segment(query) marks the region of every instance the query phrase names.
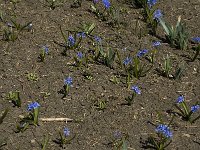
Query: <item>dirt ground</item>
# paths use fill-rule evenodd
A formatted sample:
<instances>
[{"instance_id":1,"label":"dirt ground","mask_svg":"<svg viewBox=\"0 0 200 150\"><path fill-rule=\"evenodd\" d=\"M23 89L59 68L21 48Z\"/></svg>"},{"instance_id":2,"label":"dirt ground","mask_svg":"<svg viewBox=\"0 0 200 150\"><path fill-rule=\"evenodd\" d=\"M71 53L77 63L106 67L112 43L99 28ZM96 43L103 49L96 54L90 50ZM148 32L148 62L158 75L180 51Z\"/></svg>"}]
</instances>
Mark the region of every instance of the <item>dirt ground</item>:
<instances>
[{"instance_id":1,"label":"dirt ground","mask_svg":"<svg viewBox=\"0 0 200 150\"><path fill-rule=\"evenodd\" d=\"M0 9L4 14L4 18L8 23L11 18L15 18L19 23L24 24L31 21L33 26L31 31L22 31L15 42L0 40L0 112L9 107L9 111L0 127L0 141L7 143L0 148L1 150L39 150L45 135L49 134L49 141L47 147L50 150L55 150L64 149L54 142L59 136L59 131L62 131L64 127L69 127L71 135L76 135L69 145L68 143L63 147L68 150L108 150L113 149L111 142L114 133L118 131L128 136L127 141L128 150L136 150L145 149L142 144L150 135L155 133L155 125L158 121L158 112L162 115L164 122L168 123L172 117L168 110L174 109L173 105L179 95L184 95L186 102L191 106L200 100L200 62L198 58L193 62L188 61L189 57L195 55L190 43L188 50L182 50L171 47L165 40L164 32L161 26L158 26L157 36L150 35L146 31L146 24L143 19L141 8L136 8L127 0L112 0L110 4L119 9L119 25L115 26L108 21L103 21L97 18L90 8L92 1L87 0L83 0L81 6L76 8L72 7L73 0L67 0L53 10L50 8L45 0L21 0L14 5L10 0L0 0ZM92 34L101 37L103 46L117 50L123 59L129 55L134 55L141 49L145 49L152 50L152 41L160 41L161 45L157 51L155 63L147 75L139 79L133 78L130 85L137 85L141 90L141 95L135 96L132 106L123 105L126 101L125 99L132 93L125 83L126 79L122 70L116 60L111 68L106 66L100 62L90 61L87 67L78 68L73 65L75 56L78 51L89 54L93 47L93 42L87 37L83 39L81 46L74 50L67 51L67 57L62 54L64 48L57 43L64 43L61 32L60 25L67 35L67 30L72 31L76 30L81 31L80 28L85 23L95 23L95 28ZM165 20L171 24L175 25L179 14L188 29L190 38L200 36L200 0L194 0L186 1L184 0L159 0L155 7L161 9ZM174 150L200 150L200 119L193 124L182 120L180 117L176 116L170 127L173 133L172 143L165 149ZM22 133L15 133L16 125L19 121L19 116L27 114L27 105L32 101L37 101L41 104L39 117L45 118L56 117L66 117L74 120L71 122L39 122L39 126L30 126L27 130ZM157 70L162 68L167 54L171 57L173 66L172 75L180 64L184 64L184 72L180 79L169 79L159 74ZM5 98L10 91L19 91L22 102L21 108L15 107ZM63 88L64 82L64 78L70 75L73 79L73 84L66 98L62 98L63 95L58 92ZM45 45L49 47L49 55L46 56L44 62L39 62L40 48ZM26 76L31 73L35 74L39 78L35 81L29 81ZM99 110L97 104L101 101L105 102L105 109ZM5 23L1 22L0 27L1 39L3 39L3 30ZM90 72L91 80L85 77L85 72ZM112 77L117 77L118 83L111 82ZM51 94L44 98L44 92ZM149 63L145 58L144 63ZM199 115L199 110L195 115Z\"/></svg>"}]
</instances>

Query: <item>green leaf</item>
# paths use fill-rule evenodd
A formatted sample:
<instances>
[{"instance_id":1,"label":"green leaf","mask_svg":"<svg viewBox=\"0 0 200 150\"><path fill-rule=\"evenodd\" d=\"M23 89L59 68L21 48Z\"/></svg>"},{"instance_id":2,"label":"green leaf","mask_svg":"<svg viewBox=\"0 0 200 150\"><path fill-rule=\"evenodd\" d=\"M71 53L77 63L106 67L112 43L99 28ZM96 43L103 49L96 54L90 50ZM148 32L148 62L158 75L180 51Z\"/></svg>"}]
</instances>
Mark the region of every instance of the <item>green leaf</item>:
<instances>
[{"instance_id":1,"label":"green leaf","mask_svg":"<svg viewBox=\"0 0 200 150\"><path fill-rule=\"evenodd\" d=\"M3 122L3 120L6 116L9 110L8 108L6 109L5 109L2 115L1 117L0 115L0 124L4 123Z\"/></svg>"}]
</instances>

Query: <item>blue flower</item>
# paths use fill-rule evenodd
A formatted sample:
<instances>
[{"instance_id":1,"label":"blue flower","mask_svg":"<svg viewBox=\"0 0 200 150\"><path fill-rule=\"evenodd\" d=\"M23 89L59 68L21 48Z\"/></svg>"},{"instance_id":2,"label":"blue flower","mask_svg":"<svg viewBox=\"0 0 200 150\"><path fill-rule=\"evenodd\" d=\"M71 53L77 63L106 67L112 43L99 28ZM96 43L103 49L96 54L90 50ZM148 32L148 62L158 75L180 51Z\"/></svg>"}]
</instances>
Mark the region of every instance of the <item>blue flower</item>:
<instances>
[{"instance_id":1,"label":"blue flower","mask_svg":"<svg viewBox=\"0 0 200 150\"><path fill-rule=\"evenodd\" d=\"M78 35L76 36L80 37L85 38L86 36L85 32L80 32L76 34Z\"/></svg>"},{"instance_id":2,"label":"blue flower","mask_svg":"<svg viewBox=\"0 0 200 150\"><path fill-rule=\"evenodd\" d=\"M195 105L191 107L191 110L193 113L197 111L200 107L200 105Z\"/></svg>"},{"instance_id":3,"label":"blue flower","mask_svg":"<svg viewBox=\"0 0 200 150\"><path fill-rule=\"evenodd\" d=\"M102 2L104 5L106 9L110 8L111 5L109 0L102 0Z\"/></svg>"},{"instance_id":4,"label":"blue flower","mask_svg":"<svg viewBox=\"0 0 200 150\"><path fill-rule=\"evenodd\" d=\"M73 82L72 83L73 80L70 76L64 79L64 85L66 85L71 86Z\"/></svg>"},{"instance_id":5,"label":"blue flower","mask_svg":"<svg viewBox=\"0 0 200 150\"><path fill-rule=\"evenodd\" d=\"M155 128L156 132L160 133L166 137L167 138L171 138L173 136L171 131L170 130L170 129L167 125L162 124L158 125L156 129Z\"/></svg>"},{"instance_id":6,"label":"blue flower","mask_svg":"<svg viewBox=\"0 0 200 150\"><path fill-rule=\"evenodd\" d=\"M73 36L71 34L68 38L68 42L70 47L75 45L75 40Z\"/></svg>"},{"instance_id":7,"label":"blue flower","mask_svg":"<svg viewBox=\"0 0 200 150\"><path fill-rule=\"evenodd\" d=\"M37 102L33 102L29 104L28 103L28 107L27 110L30 111L39 107L40 107L40 104Z\"/></svg>"},{"instance_id":8,"label":"blue flower","mask_svg":"<svg viewBox=\"0 0 200 150\"><path fill-rule=\"evenodd\" d=\"M138 86L135 85L131 87L131 91L132 90L137 94L141 94L141 91Z\"/></svg>"},{"instance_id":9,"label":"blue flower","mask_svg":"<svg viewBox=\"0 0 200 150\"><path fill-rule=\"evenodd\" d=\"M157 41L153 42L152 46L155 47L157 47L161 45L161 42Z\"/></svg>"},{"instance_id":10,"label":"blue flower","mask_svg":"<svg viewBox=\"0 0 200 150\"><path fill-rule=\"evenodd\" d=\"M49 50L50 49L46 46L41 47L44 49L45 54L48 54Z\"/></svg>"},{"instance_id":11,"label":"blue flower","mask_svg":"<svg viewBox=\"0 0 200 150\"><path fill-rule=\"evenodd\" d=\"M70 135L70 131L69 128L65 127L64 130L64 136L66 137Z\"/></svg>"},{"instance_id":12,"label":"blue flower","mask_svg":"<svg viewBox=\"0 0 200 150\"><path fill-rule=\"evenodd\" d=\"M141 57L147 53L149 51L146 49L144 49L142 50L137 53L137 57Z\"/></svg>"},{"instance_id":13,"label":"blue flower","mask_svg":"<svg viewBox=\"0 0 200 150\"><path fill-rule=\"evenodd\" d=\"M160 9L158 9L154 11L153 15L153 19L159 20L163 15L162 14Z\"/></svg>"},{"instance_id":14,"label":"blue flower","mask_svg":"<svg viewBox=\"0 0 200 150\"><path fill-rule=\"evenodd\" d=\"M184 97L182 95L177 98L177 103L182 103L184 101Z\"/></svg>"},{"instance_id":15,"label":"blue flower","mask_svg":"<svg viewBox=\"0 0 200 150\"><path fill-rule=\"evenodd\" d=\"M83 57L83 53L82 52L78 52L77 55L78 59L82 59Z\"/></svg>"},{"instance_id":16,"label":"blue flower","mask_svg":"<svg viewBox=\"0 0 200 150\"><path fill-rule=\"evenodd\" d=\"M99 43L100 43L102 39L98 36L94 36L95 41Z\"/></svg>"},{"instance_id":17,"label":"blue flower","mask_svg":"<svg viewBox=\"0 0 200 150\"><path fill-rule=\"evenodd\" d=\"M119 131L115 131L114 134L114 138L118 139L122 138L122 133Z\"/></svg>"},{"instance_id":18,"label":"blue flower","mask_svg":"<svg viewBox=\"0 0 200 150\"><path fill-rule=\"evenodd\" d=\"M93 0L94 4L95 3L99 2L99 0Z\"/></svg>"},{"instance_id":19,"label":"blue flower","mask_svg":"<svg viewBox=\"0 0 200 150\"><path fill-rule=\"evenodd\" d=\"M192 41L196 43L200 43L200 37L195 37L191 39L193 40Z\"/></svg>"},{"instance_id":20,"label":"blue flower","mask_svg":"<svg viewBox=\"0 0 200 150\"><path fill-rule=\"evenodd\" d=\"M132 58L130 57L126 57L126 58L123 62L124 65L127 65L132 62Z\"/></svg>"},{"instance_id":21,"label":"blue flower","mask_svg":"<svg viewBox=\"0 0 200 150\"><path fill-rule=\"evenodd\" d=\"M147 0L147 3L149 7L150 8L156 4L157 2L157 0Z\"/></svg>"}]
</instances>

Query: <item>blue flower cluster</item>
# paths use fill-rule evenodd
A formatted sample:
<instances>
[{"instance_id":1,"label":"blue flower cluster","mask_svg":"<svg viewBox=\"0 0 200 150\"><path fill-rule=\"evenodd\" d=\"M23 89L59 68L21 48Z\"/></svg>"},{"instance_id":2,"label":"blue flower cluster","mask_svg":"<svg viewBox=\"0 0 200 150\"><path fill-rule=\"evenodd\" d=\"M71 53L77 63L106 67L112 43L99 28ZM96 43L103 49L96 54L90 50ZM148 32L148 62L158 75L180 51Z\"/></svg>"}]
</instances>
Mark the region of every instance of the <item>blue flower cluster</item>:
<instances>
[{"instance_id":1,"label":"blue flower cluster","mask_svg":"<svg viewBox=\"0 0 200 150\"><path fill-rule=\"evenodd\" d=\"M109 0L102 0L102 2L104 5L106 9L110 8L111 4Z\"/></svg>"},{"instance_id":2,"label":"blue flower cluster","mask_svg":"<svg viewBox=\"0 0 200 150\"><path fill-rule=\"evenodd\" d=\"M78 52L77 55L77 56L78 59L82 59L83 57L83 53L82 52Z\"/></svg>"},{"instance_id":3,"label":"blue flower cluster","mask_svg":"<svg viewBox=\"0 0 200 150\"><path fill-rule=\"evenodd\" d=\"M200 109L200 105L195 105L191 107L191 110L193 113L199 110Z\"/></svg>"},{"instance_id":4,"label":"blue flower cluster","mask_svg":"<svg viewBox=\"0 0 200 150\"><path fill-rule=\"evenodd\" d=\"M69 128L65 127L63 133L64 131L64 136L66 137L70 135L70 131Z\"/></svg>"},{"instance_id":5,"label":"blue flower cluster","mask_svg":"<svg viewBox=\"0 0 200 150\"><path fill-rule=\"evenodd\" d=\"M142 50L137 53L137 57L141 57L145 55L147 52L148 54L148 50L146 49L144 49Z\"/></svg>"},{"instance_id":6,"label":"blue flower cluster","mask_svg":"<svg viewBox=\"0 0 200 150\"><path fill-rule=\"evenodd\" d=\"M162 16L163 16L160 9L158 9L154 11L153 15L153 19L155 19L155 20L159 21Z\"/></svg>"},{"instance_id":7,"label":"blue flower cluster","mask_svg":"<svg viewBox=\"0 0 200 150\"><path fill-rule=\"evenodd\" d=\"M70 76L64 79L64 85L66 85L71 86L73 82L72 76L71 78Z\"/></svg>"},{"instance_id":8,"label":"blue flower cluster","mask_svg":"<svg viewBox=\"0 0 200 150\"><path fill-rule=\"evenodd\" d=\"M132 90L137 94L141 94L141 91L138 86L135 85L131 87L131 91Z\"/></svg>"},{"instance_id":9,"label":"blue flower cluster","mask_svg":"<svg viewBox=\"0 0 200 150\"><path fill-rule=\"evenodd\" d=\"M161 45L161 42L157 41L153 42L152 46L155 47L157 47Z\"/></svg>"},{"instance_id":10,"label":"blue flower cluster","mask_svg":"<svg viewBox=\"0 0 200 150\"><path fill-rule=\"evenodd\" d=\"M193 40L192 41L196 43L200 43L200 37L195 37L191 39Z\"/></svg>"},{"instance_id":11,"label":"blue flower cluster","mask_svg":"<svg viewBox=\"0 0 200 150\"><path fill-rule=\"evenodd\" d=\"M170 129L167 125L161 124L159 125L158 125L156 129L155 129L157 133L161 133L163 135L167 138L171 138L173 136L171 131L170 130Z\"/></svg>"},{"instance_id":12,"label":"blue flower cluster","mask_svg":"<svg viewBox=\"0 0 200 150\"><path fill-rule=\"evenodd\" d=\"M157 0L147 0L147 4L149 8L150 8L156 4L157 2Z\"/></svg>"},{"instance_id":13,"label":"blue flower cluster","mask_svg":"<svg viewBox=\"0 0 200 150\"><path fill-rule=\"evenodd\" d=\"M127 65L131 63L132 62L132 58L130 57L126 57L126 58L123 62L124 65Z\"/></svg>"},{"instance_id":14,"label":"blue flower cluster","mask_svg":"<svg viewBox=\"0 0 200 150\"><path fill-rule=\"evenodd\" d=\"M177 98L177 102L178 104L183 102L184 101L184 97L182 95Z\"/></svg>"},{"instance_id":15,"label":"blue flower cluster","mask_svg":"<svg viewBox=\"0 0 200 150\"><path fill-rule=\"evenodd\" d=\"M28 111L32 111L32 110L37 108L41 106L40 105L38 102L33 102L29 104L27 109Z\"/></svg>"},{"instance_id":16,"label":"blue flower cluster","mask_svg":"<svg viewBox=\"0 0 200 150\"><path fill-rule=\"evenodd\" d=\"M71 34L68 38L68 43L70 47L75 45L75 40L73 36Z\"/></svg>"}]
</instances>

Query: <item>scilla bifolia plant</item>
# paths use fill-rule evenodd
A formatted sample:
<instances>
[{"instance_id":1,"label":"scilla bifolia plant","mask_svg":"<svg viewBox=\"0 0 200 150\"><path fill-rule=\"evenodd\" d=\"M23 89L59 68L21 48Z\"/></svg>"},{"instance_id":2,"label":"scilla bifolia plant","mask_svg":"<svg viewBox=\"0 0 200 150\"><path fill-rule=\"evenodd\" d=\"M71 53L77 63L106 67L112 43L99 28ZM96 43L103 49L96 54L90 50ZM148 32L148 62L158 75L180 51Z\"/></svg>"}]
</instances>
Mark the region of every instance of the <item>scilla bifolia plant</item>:
<instances>
[{"instance_id":1,"label":"scilla bifolia plant","mask_svg":"<svg viewBox=\"0 0 200 150\"><path fill-rule=\"evenodd\" d=\"M64 98L68 95L70 88L72 85L73 81L72 77L68 76L68 77L64 79L64 84L63 89L64 87L63 95L64 93L63 98Z\"/></svg>"},{"instance_id":2,"label":"scilla bifolia plant","mask_svg":"<svg viewBox=\"0 0 200 150\"><path fill-rule=\"evenodd\" d=\"M59 132L59 136L61 136L59 138L55 140L55 143L59 144L63 149L65 144L70 144L71 142L75 137L75 135L73 136L71 136L69 128L65 127L64 128L63 132Z\"/></svg>"},{"instance_id":3,"label":"scilla bifolia plant","mask_svg":"<svg viewBox=\"0 0 200 150\"><path fill-rule=\"evenodd\" d=\"M40 105L38 102L33 102L29 104L27 109L29 112L29 114L21 119L19 125L17 125L17 131L15 132L23 132L27 129L29 125L33 125L37 126L38 124L39 109Z\"/></svg>"},{"instance_id":4,"label":"scilla bifolia plant","mask_svg":"<svg viewBox=\"0 0 200 150\"><path fill-rule=\"evenodd\" d=\"M41 62L44 62L46 55L50 54L49 53L49 48L47 46L43 46L41 49L41 54L40 52L39 58Z\"/></svg>"},{"instance_id":5,"label":"scilla bifolia plant","mask_svg":"<svg viewBox=\"0 0 200 150\"><path fill-rule=\"evenodd\" d=\"M157 9L157 10L152 7L156 4L157 1L155 0L147 0L144 5L143 7L144 9L144 19L146 20L147 24L148 27L151 28L151 32L152 34L156 34L156 30L158 25L159 20L162 16L161 10L159 9Z\"/></svg>"},{"instance_id":6,"label":"scilla bifolia plant","mask_svg":"<svg viewBox=\"0 0 200 150\"><path fill-rule=\"evenodd\" d=\"M132 104L134 99L136 95L140 95L141 93L141 91L138 86L135 85L131 87L132 95L124 99L127 101L127 105L130 106L132 105L130 104Z\"/></svg>"},{"instance_id":7,"label":"scilla bifolia plant","mask_svg":"<svg viewBox=\"0 0 200 150\"><path fill-rule=\"evenodd\" d=\"M125 72L126 70L127 76L127 84L129 89L130 87L130 82L131 78L135 77L135 78L139 79L140 77L144 77L148 71L152 68L152 65L149 67L148 68L146 64L141 64L142 60L141 60L143 56L145 56L148 51L147 49L143 49L142 51L141 49L133 59L133 64L132 62L132 58L128 57L123 61Z\"/></svg>"},{"instance_id":8,"label":"scilla bifolia plant","mask_svg":"<svg viewBox=\"0 0 200 150\"><path fill-rule=\"evenodd\" d=\"M155 56L158 50L158 47L162 44L158 41L154 41L156 42L153 42L152 47L153 45L153 50L151 50L150 54L146 57L149 61L150 62L153 64L155 60Z\"/></svg>"},{"instance_id":9,"label":"scilla bifolia plant","mask_svg":"<svg viewBox=\"0 0 200 150\"><path fill-rule=\"evenodd\" d=\"M64 43L62 44L58 44L61 46L65 48L63 52L63 55L67 55L67 51L69 50L73 50L77 48L81 42L84 37L84 36L81 35L80 37L78 33L77 35L77 32L73 31L74 34L69 34L73 32L69 31L68 34L68 38L62 30L61 26L60 25L60 29L63 39L64 39Z\"/></svg>"},{"instance_id":10,"label":"scilla bifolia plant","mask_svg":"<svg viewBox=\"0 0 200 150\"><path fill-rule=\"evenodd\" d=\"M91 5L92 12L95 13L96 16L101 19L105 21L106 20L108 20L106 18L109 14L110 9L111 5L110 1L108 0L93 0L93 5ZM103 7L103 11L100 11L100 8L98 8L98 4L101 3L102 3L104 8Z\"/></svg>"},{"instance_id":11,"label":"scilla bifolia plant","mask_svg":"<svg viewBox=\"0 0 200 150\"><path fill-rule=\"evenodd\" d=\"M192 42L198 45L195 47L194 46L195 54L191 61L193 62L193 60L194 62L199 55L200 53L200 37L194 37L193 39L192 37Z\"/></svg>"},{"instance_id":12,"label":"scilla bifolia plant","mask_svg":"<svg viewBox=\"0 0 200 150\"><path fill-rule=\"evenodd\" d=\"M177 47L183 50L187 49L188 43L188 34L186 30L185 26L181 21L181 16L179 16L178 19L176 26L174 27L165 22L162 18L159 18L159 21L163 28L165 32L167 40L168 40L172 47L173 46Z\"/></svg>"},{"instance_id":13,"label":"scilla bifolia plant","mask_svg":"<svg viewBox=\"0 0 200 150\"><path fill-rule=\"evenodd\" d=\"M128 150L127 143L128 135L120 132L121 131L115 131L113 136L110 138L111 140L112 141L107 144L112 144L113 149L116 150Z\"/></svg>"},{"instance_id":14,"label":"scilla bifolia plant","mask_svg":"<svg viewBox=\"0 0 200 150\"><path fill-rule=\"evenodd\" d=\"M156 127L155 132L156 130L156 136L150 136L148 140L148 145L149 143L148 147L151 148L153 148L157 150L163 150L173 141L171 140L173 135L172 134L171 129L170 131L169 125L161 124L160 124Z\"/></svg>"},{"instance_id":15,"label":"scilla bifolia plant","mask_svg":"<svg viewBox=\"0 0 200 150\"><path fill-rule=\"evenodd\" d=\"M32 29L32 23L30 22L24 25L20 25L22 24L16 22L15 20L11 20L11 23L7 23L7 27L3 30L3 40L7 41L11 41L13 42L18 39L18 35L19 35L21 31L26 29L26 30L30 31L30 26Z\"/></svg>"},{"instance_id":16,"label":"scilla bifolia plant","mask_svg":"<svg viewBox=\"0 0 200 150\"><path fill-rule=\"evenodd\" d=\"M161 116L158 112L159 122L160 123L154 126L156 126L155 131L156 133L152 135L150 135L145 143L142 144L146 144L144 146L145 149L150 148L157 150L163 150L168 146L169 146L172 141L173 134L172 133L170 129L170 125L172 124L174 117L174 115L168 124L165 124L162 120Z\"/></svg>"},{"instance_id":17,"label":"scilla bifolia plant","mask_svg":"<svg viewBox=\"0 0 200 150\"><path fill-rule=\"evenodd\" d=\"M8 93L8 95L7 99L13 103L15 105L13 106L21 107L21 99L19 95L19 91L12 92L12 91Z\"/></svg>"},{"instance_id":18,"label":"scilla bifolia plant","mask_svg":"<svg viewBox=\"0 0 200 150\"><path fill-rule=\"evenodd\" d=\"M196 118L192 118L193 114L199 110L200 109L200 105L197 103L191 107L190 111L188 107L188 106L185 101L183 96L182 95L178 97L176 102L175 107L177 108L178 112L174 112L177 114L182 117L183 120L188 121L191 123L195 123L196 120L200 119L200 115L199 114Z\"/></svg>"}]
</instances>

